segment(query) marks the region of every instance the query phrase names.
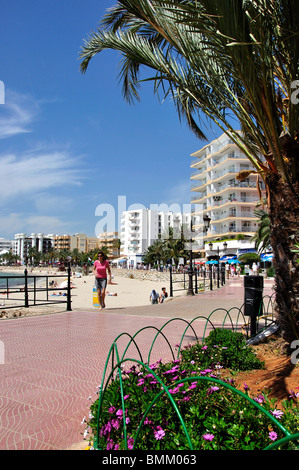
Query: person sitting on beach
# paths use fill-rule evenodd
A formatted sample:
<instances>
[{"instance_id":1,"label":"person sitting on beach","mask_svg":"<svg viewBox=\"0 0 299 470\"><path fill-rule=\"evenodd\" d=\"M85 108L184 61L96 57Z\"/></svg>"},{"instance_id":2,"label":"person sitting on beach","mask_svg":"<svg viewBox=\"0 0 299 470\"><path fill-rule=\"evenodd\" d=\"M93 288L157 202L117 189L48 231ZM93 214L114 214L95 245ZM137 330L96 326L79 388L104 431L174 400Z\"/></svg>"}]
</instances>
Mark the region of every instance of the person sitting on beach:
<instances>
[{"instance_id":1,"label":"person sitting on beach","mask_svg":"<svg viewBox=\"0 0 299 470\"><path fill-rule=\"evenodd\" d=\"M158 304L159 294L154 290L153 289L150 295L150 302L153 304Z\"/></svg>"},{"instance_id":2,"label":"person sitting on beach","mask_svg":"<svg viewBox=\"0 0 299 470\"><path fill-rule=\"evenodd\" d=\"M162 303L164 302L164 299L168 297L168 293L166 292L166 288L164 287L162 287L162 292L159 298L159 302Z\"/></svg>"}]
</instances>

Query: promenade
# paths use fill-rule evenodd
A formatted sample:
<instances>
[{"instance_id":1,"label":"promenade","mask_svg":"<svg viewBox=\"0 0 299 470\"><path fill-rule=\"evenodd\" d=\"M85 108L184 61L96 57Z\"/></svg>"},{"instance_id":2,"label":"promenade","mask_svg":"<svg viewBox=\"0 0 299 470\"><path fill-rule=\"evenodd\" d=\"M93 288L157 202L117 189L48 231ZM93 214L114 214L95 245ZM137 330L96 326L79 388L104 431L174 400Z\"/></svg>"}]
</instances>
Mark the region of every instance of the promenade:
<instances>
[{"instance_id":1,"label":"promenade","mask_svg":"<svg viewBox=\"0 0 299 470\"><path fill-rule=\"evenodd\" d=\"M95 399L108 352L113 341L120 333L126 332L133 334L145 326L153 326L159 328L172 318L192 319L200 315L207 316L216 308L240 307L244 301L243 278L235 278L228 281L226 285L217 290L190 296L183 295L161 304L138 307L110 308L100 311L93 309L79 310L39 316L3 320L0 324L0 339L4 347L4 364L0 364L0 450L54 450L75 448L82 441L85 428L81 423L84 417L88 416L90 401ZM178 321L170 323L166 333L173 347L180 339L187 324ZM148 349L153 337L148 330L137 340L142 350ZM156 353L158 359L168 353L165 343L159 343ZM272 293L272 281L265 281L264 295ZM198 336L203 323L198 328Z\"/></svg>"}]
</instances>

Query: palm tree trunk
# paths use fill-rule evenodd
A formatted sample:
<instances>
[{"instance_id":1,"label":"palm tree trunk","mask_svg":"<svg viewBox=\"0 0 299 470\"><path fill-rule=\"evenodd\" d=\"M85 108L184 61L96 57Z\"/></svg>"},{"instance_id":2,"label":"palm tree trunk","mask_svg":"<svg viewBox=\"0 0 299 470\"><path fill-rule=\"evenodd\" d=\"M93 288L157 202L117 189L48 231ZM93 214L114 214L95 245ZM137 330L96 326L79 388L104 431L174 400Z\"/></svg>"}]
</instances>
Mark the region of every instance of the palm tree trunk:
<instances>
[{"instance_id":1,"label":"palm tree trunk","mask_svg":"<svg viewBox=\"0 0 299 470\"><path fill-rule=\"evenodd\" d=\"M295 182L292 190L290 185L286 183L277 175L271 174L267 179L269 193L271 230L271 243L274 254L276 302L277 319L280 326L283 338L290 344L294 340L299 338L299 267L297 254L293 251L294 245L299 236L299 183Z\"/></svg>"}]
</instances>

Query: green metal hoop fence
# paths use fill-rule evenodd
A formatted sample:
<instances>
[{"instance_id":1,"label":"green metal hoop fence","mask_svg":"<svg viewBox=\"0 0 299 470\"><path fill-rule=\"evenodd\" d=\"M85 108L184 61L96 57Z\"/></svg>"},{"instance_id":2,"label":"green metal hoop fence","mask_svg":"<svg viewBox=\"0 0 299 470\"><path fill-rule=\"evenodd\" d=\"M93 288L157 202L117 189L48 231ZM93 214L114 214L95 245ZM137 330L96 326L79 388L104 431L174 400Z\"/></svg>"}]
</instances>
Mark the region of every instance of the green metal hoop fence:
<instances>
[{"instance_id":1,"label":"green metal hoop fence","mask_svg":"<svg viewBox=\"0 0 299 470\"><path fill-rule=\"evenodd\" d=\"M123 441L125 450L128 450L128 439L125 404L123 369L127 363L141 368L153 376L154 380L159 384L160 390L150 402L142 416L135 432L132 451L140 444L142 431L145 422L151 411L160 400L167 398L168 402L179 421L188 445L187 449L195 450L183 416L180 411L175 400L170 392L170 387L165 384L163 380L153 369L150 365L153 351L158 339L162 340L169 352L170 360L175 361L179 356L182 349L187 332L191 331L193 335L193 341L200 341L204 344L207 333L216 327L212 320L213 316L223 313L223 320L220 328L229 328L235 331L242 331L248 338L248 331L242 308L216 309L208 317L198 316L190 321L180 318L175 318L168 321L160 328L149 326L140 329L133 335L122 333L116 337L109 350L105 365L100 388L96 420L97 426L94 438L94 448L102 451L100 439L102 415L104 411L105 399L109 385L113 382L118 384L122 411ZM299 433L291 434L271 413L249 396L228 383L217 378L198 375L193 375L176 381L171 386L176 387L189 382L207 383L209 382L228 390L235 396L241 397L244 401L250 404L268 419L270 424L281 431L284 437L267 446L265 450L276 449L287 443L299 441ZM173 322L183 325L184 329L178 347L177 356L164 331ZM149 332L153 332L154 337L149 349L146 362L136 339L144 332L149 338ZM261 317L265 316L267 322L270 315L273 322L273 300L268 297L263 300L261 307ZM200 339L195 327L197 321L204 325ZM133 356L126 357L132 345L137 353L137 358ZM128 341L121 354L119 343L128 337ZM219 323L218 319L217 328Z\"/></svg>"}]
</instances>

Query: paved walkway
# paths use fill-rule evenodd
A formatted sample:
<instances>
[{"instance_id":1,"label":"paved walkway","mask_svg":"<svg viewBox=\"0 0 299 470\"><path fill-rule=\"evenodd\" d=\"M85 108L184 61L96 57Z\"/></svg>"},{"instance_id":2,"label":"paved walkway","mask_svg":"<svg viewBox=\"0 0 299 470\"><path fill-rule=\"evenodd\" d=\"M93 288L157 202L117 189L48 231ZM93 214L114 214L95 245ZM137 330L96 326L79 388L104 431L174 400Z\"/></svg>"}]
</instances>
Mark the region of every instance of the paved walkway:
<instances>
[{"instance_id":1,"label":"paved walkway","mask_svg":"<svg viewBox=\"0 0 299 470\"><path fill-rule=\"evenodd\" d=\"M41 450L66 449L81 441L85 426L80 424L84 416L88 416L90 400L96 398L96 389L100 382L107 355L113 341L120 333L126 332L133 334L144 327L149 325L159 328L172 318L192 319L199 315L207 316L214 310L221 307L241 306L244 300L243 284L241 279L229 280L226 286L216 291L190 296L183 296L169 301L161 305L152 305L120 309L106 309L101 312L93 310L65 312L56 314L6 320L0 322L0 339L4 347L4 364L0 364L0 450L22 449L27 450ZM177 343L186 327L185 321L173 321L168 324L165 334L173 347ZM145 329L138 338L138 344L146 355L157 330ZM157 342L157 346L151 358L153 361L168 354L165 342ZM264 294L271 293L271 285L266 282Z\"/></svg>"}]
</instances>

